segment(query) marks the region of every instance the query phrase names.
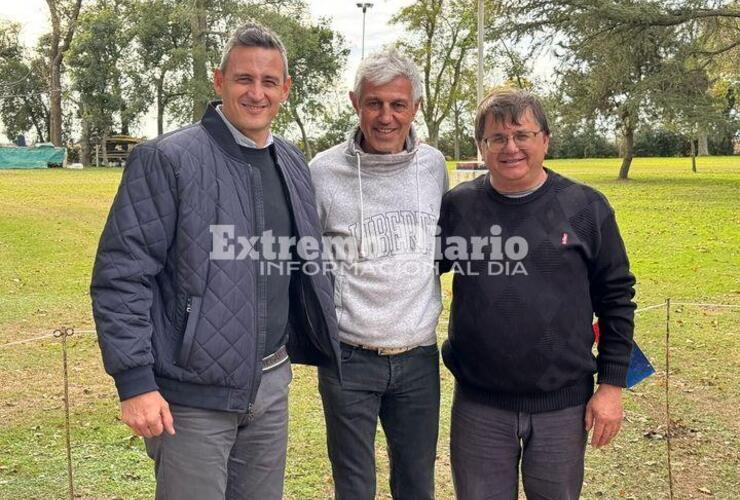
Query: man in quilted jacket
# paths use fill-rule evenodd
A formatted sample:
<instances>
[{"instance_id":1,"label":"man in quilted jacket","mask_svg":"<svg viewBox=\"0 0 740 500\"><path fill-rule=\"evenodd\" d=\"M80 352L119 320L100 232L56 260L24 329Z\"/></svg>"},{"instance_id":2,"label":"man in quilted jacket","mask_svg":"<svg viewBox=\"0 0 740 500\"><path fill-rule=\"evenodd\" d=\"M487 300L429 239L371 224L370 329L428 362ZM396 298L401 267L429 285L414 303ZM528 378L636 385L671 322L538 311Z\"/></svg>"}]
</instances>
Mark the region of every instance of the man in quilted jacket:
<instances>
[{"instance_id":1,"label":"man in quilted jacket","mask_svg":"<svg viewBox=\"0 0 740 500\"><path fill-rule=\"evenodd\" d=\"M138 146L130 157L100 241L91 286L93 308L105 369L114 378L121 402L122 420L145 439L147 452L155 462L158 498L189 499L249 498L282 499L287 440L288 386L292 376L290 361L322 365L341 378L332 285L321 269L321 255L293 243L304 240L320 242L321 235L310 178L302 153L270 132L271 123L291 88L285 49L274 32L252 23L238 29L228 43L219 68L214 71L214 89L223 102L210 104L201 121Z\"/></svg>"}]
</instances>

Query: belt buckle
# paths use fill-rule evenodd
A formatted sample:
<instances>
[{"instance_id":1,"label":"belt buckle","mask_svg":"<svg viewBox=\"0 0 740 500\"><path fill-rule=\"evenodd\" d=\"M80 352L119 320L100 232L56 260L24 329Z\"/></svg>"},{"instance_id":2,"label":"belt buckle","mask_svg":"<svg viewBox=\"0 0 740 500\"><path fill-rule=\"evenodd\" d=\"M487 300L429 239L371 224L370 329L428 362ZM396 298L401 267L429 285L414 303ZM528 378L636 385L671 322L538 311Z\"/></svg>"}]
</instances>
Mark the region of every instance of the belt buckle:
<instances>
[{"instance_id":1,"label":"belt buckle","mask_svg":"<svg viewBox=\"0 0 740 500\"><path fill-rule=\"evenodd\" d=\"M406 347L402 347L400 348L377 348L377 352L379 356L387 356L400 354L406 352L411 349Z\"/></svg>"}]
</instances>

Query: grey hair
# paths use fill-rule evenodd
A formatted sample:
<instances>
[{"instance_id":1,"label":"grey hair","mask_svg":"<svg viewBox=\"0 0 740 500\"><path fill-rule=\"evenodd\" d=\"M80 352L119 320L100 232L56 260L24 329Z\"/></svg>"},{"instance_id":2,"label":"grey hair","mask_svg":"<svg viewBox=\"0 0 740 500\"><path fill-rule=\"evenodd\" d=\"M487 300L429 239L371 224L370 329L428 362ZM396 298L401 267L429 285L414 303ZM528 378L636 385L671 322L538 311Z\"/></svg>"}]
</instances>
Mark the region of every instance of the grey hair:
<instances>
[{"instance_id":1,"label":"grey hair","mask_svg":"<svg viewBox=\"0 0 740 500\"><path fill-rule=\"evenodd\" d=\"M537 97L525 90L504 87L495 89L482 100L478 107L475 119L475 140L479 144L483 139L487 116L491 116L495 123L509 123L520 125L519 121L529 109L545 135L550 136L550 131L547 118L541 102Z\"/></svg>"},{"instance_id":2,"label":"grey hair","mask_svg":"<svg viewBox=\"0 0 740 500\"><path fill-rule=\"evenodd\" d=\"M219 68L224 74L227 67L230 54L235 47L254 47L278 50L281 56L283 62L284 78L288 78L288 64L285 47L277 34L265 26L255 23L250 22L236 29L224 48Z\"/></svg>"},{"instance_id":3,"label":"grey hair","mask_svg":"<svg viewBox=\"0 0 740 500\"><path fill-rule=\"evenodd\" d=\"M353 91L357 96L361 98L361 89L364 81L377 85L384 85L399 77L408 78L412 87L412 98L414 103L418 103L423 97L423 90L422 79L418 69L412 60L398 53L396 49L390 48L368 55L361 63L356 73Z\"/></svg>"}]
</instances>

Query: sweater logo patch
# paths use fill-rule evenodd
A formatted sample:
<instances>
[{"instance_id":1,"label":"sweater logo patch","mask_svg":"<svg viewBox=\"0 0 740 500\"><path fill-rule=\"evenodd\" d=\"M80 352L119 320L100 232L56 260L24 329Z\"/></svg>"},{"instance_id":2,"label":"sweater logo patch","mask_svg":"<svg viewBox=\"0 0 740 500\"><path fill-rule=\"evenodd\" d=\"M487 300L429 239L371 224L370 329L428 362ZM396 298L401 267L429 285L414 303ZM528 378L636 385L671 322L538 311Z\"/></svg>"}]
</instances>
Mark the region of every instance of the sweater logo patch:
<instances>
[{"instance_id":1,"label":"sweater logo patch","mask_svg":"<svg viewBox=\"0 0 740 500\"><path fill-rule=\"evenodd\" d=\"M562 235L561 241L561 245L565 246L568 242L568 233L566 232L565 231Z\"/></svg>"}]
</instances>

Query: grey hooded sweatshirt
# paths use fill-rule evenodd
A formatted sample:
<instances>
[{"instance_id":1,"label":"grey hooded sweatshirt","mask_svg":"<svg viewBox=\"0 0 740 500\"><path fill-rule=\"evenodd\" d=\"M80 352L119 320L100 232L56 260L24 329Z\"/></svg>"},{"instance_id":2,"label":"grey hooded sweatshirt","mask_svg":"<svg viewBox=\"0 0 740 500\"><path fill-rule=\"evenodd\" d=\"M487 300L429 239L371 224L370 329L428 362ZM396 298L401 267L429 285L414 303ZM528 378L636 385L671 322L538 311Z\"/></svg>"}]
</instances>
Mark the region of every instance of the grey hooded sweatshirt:
<instances>
[{"instance_id":1,"label":"grey hooded sweatshirt","mask_svg":"<svg viewBox=\"0 0 740 500\"><path fill-rule=\"evenodd\" d=\"M361 132L358 128L347 141L317 155L310 164L325 248L334 278L334 298L339 324L340 340L354 345L391 348L436 344L436 327L441 307L440 283L434 267L435 238L442 195L449 189L445 159L439 151L425 144L416 144L416 137L412 127L403 152L396 154L367 154L360 147Z\"/></svg>"}]
</instances>

